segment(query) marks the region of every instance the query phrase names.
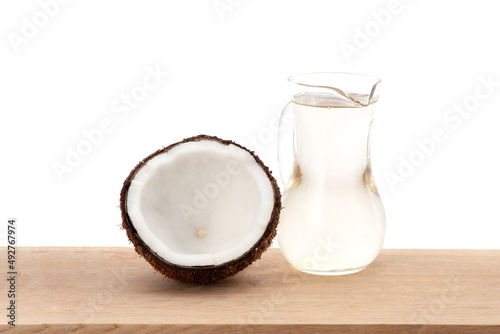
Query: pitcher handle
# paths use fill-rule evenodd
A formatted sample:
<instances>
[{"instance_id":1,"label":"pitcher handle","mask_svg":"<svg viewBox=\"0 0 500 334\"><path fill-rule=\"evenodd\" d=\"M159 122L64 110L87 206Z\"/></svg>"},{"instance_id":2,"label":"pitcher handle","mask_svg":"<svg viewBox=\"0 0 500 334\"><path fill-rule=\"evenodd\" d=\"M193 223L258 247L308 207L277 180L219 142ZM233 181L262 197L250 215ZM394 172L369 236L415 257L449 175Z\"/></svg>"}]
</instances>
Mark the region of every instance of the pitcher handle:
<instances>
[{"instance_id":1,"label":"pitcher handle","mask_svg":"<svg viewBox=\"0 0 500 334\"><path fill-rule=\"evenodd\" d=\"M278 160L280 176L283 184L282 191L284 193L286 186L293 171L295 156L295 135L294 116L292 108L292 103L288 102L285 106L280 117L278 135Z\"/></svg>"}]
</instances>

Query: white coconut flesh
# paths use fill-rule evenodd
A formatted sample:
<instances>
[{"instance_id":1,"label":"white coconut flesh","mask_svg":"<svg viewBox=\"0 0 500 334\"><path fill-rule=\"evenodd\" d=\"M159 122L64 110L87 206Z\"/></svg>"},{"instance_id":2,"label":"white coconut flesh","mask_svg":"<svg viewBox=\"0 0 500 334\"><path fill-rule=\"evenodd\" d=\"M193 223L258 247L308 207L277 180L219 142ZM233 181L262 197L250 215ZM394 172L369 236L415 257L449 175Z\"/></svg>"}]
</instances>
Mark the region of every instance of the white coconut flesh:
<instances>
[{"instance_id":1,"label":"white coconut flesh","mask_svg":"<svg viewBox=\"0 0 500 334\"><path fill-rule=\"evenodd\" d=\"M131 183L127 197L127 211L134 227L140 237L148 247L166 261L181 266L197 266L220 265L238 258L252 248L263 235L270 220L274 204L274 195L271 183L265 172L257 163L250 153L234 145L225 145L210 139L192 142L182 143L151 159L138 171Z\"/></svg>"}]
</instances>

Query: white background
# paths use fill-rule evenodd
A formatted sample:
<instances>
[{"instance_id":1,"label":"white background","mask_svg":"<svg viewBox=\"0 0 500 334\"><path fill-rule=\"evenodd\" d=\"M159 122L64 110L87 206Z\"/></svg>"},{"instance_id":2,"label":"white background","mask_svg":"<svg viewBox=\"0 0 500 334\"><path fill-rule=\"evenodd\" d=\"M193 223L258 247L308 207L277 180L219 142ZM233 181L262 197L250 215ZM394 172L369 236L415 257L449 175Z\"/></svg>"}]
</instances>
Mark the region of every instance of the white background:
<instances>
[{"instance_id":1,"label":"white background","mask_svg":"<svg viewBox=\"0 0 500 334\"><path fill-rule=\"evenodd\" d=\"M123 1L74 0L51 7L52 15L45 23L41 5L50 1L37 1L3 1L0 5L0 128L1 162L0 220L16 216L19 226L19 245L112 246L129 246L126 235L120 228L119 193L123 181L137 162L157 149L187 137L205 133L247 144L265 131L276 118L275 114L288 100L286 78L292 74L316 71L341 71L371 74L381 78L383 83L372 132L372 166L387 214L386 248L500 248L500 161L499 156L500 86L494 87L488 97L474 98L475 89L485 94L479 78L500 82L500 54L498 9L493 1L401 1L394 7L390 1L212 1ZM84 132L97 128L105 118L112 122L112 128L82 161L59 180L53 168L54 162L64 163L69 149L74 149L85 139ZM429 138L437 127L447 136L413 171L392 187L387 179L388 173L396 173L401 159L419 155L415 141ZM168 71L169 75L126 115L124 111L116 113L113 105L143 82L148 68ZM278 176L276 133L254 149ZM464 121L444 119L448 109L467 102L472 110ZM340 48L348 44L357 48L356 53L346 57ZM27 21L41 26L27 35ZM363 40L359 32L367 29L370 35Z\"/></svg>"}]
</instances>

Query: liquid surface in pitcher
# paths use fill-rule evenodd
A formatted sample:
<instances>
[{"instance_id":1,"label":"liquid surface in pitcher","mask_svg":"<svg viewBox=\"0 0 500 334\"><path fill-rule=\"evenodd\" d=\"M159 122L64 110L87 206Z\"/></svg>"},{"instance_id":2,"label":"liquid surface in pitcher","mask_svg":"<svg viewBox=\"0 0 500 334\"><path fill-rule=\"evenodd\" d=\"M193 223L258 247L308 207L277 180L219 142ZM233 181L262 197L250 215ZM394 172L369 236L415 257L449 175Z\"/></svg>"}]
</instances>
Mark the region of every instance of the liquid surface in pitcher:
<instances>
[{"instance_id":1,"label":"liquid surface in pitcher","mask_svg":"<svg viewBox=\"0 0 500 334\"><path fill-rule=\"evenodd\" d=\"M369 100L364 96L349 95L352 100L316 93L308 93L294 96L292 103L295 130L294 167L285 189L278 235L278 240L282 253L293 266L302 271L321 274L343 274L362 270L376 258L382 246L385 229L385 218L384 209L371 174L369 144L369 135L376 100L366 106L355 102L359 100Z\"/></svg>"}]
</instances>

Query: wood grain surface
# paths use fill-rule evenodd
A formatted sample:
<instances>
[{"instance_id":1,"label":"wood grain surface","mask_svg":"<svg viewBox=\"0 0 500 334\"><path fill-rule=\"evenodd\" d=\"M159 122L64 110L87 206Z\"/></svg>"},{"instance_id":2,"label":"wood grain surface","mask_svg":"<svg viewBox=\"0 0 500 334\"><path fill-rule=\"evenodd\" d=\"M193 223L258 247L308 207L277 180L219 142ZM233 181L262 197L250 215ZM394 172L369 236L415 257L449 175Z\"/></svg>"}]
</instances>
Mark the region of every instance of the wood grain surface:
<instances>
[{"instance_id":1,"label":"wood grain surface","mask_svg":"<svg viewBox=\"0 0 500 334\"><path fill-rule=\"evenodd\" d=\"M165 333L332 333L500 333L500 250L383 250L375 262L362 272L344 276L318 276L301 273L290 267L277 249L271 249L263 254L262 258L234 277L209 285L202 286L172 281L164 279L130 248L113 248L17 247L17 318L15 327L7 325L6 308L8 304L6 279L2 284L1 298L4 314L0 332L25 333ZM6 251L2 250L6 271Z\"/></svg>"}]
</instances>

